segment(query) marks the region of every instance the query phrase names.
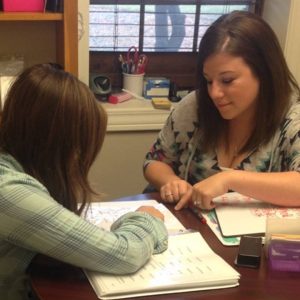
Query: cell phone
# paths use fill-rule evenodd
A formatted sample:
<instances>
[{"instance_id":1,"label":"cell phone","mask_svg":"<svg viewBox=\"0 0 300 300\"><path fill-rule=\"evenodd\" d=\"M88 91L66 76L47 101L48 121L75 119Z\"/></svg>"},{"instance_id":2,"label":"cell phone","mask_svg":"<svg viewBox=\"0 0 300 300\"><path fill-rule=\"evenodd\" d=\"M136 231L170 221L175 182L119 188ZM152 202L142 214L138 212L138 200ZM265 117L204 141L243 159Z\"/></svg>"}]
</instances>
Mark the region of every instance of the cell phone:
<instances>
[{"instance_id":1,"label":"cell phone","mask_svg":"<svg viewBox=\"0 0 300 300\"><path fill-rule=\"evenodd\" d=\"M238 253L236 258L235 263L237 266L254 268L258 268L260 264L262 248L262 239L261 237L251 236L241 236L240 243L238 250Z\"/></svg>"}]
</instances>

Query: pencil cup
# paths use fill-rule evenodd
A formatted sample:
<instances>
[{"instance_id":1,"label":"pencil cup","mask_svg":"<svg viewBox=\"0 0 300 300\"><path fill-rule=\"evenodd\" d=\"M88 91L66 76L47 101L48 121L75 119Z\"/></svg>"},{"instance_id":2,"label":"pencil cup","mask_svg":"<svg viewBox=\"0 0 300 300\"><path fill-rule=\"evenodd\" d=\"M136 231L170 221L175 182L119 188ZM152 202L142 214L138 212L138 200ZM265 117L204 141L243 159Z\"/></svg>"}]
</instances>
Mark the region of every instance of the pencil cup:
<instances>
[{"instance_id":1,"label":"pencil cup","mask_svg":"<svg viewBox=\"0 0 300 300\"><path fill-rule=\"evenodd\" d=\"M141 97L143 93L143 87L144 73L142 74L131 74L123 73L123 89L127 90L132 93L133 96L137 95L135 96Z\"/></svg>"}]
</instances>

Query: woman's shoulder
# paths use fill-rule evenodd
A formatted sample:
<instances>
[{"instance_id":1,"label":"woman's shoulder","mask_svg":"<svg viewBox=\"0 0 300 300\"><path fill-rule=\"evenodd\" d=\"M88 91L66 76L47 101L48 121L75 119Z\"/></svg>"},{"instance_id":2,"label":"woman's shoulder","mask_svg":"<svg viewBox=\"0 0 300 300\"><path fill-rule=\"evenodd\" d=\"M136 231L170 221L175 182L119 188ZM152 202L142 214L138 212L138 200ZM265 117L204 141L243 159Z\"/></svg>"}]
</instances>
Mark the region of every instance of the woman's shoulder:
<instances>
[{"instance_id":1,"label":"woman's shoulder","mask_svg":"<svg viewBox=\"0 0 300 300\"><path fill-rule=\"evenodd\" d=\"M15 190L19 190L19 188L24 187L29 187L39 190L44 193L44 192L48 193L47 189L36 179L25 172L22 167L16 159L12 156L8 154L4 153L0 153L0 186L1 191Z\"/></svg>"},{"instance_id":2,"label":"woman's shoulder","mask_svg":"<svg viewBox=\"0 0 300 300\"><path fill-rule=\"evenodd\" d=\"M176 120L192 120L193 122L197 120L197 102L196 91L192 91L187 95L176 105L172 114L173 118Z\"/></svg>"},{"instance_id":3,"label":"woman's shoulder","mask_svg":"<svg viewBox=\"0 0 300 300\"><path fill-rule=\"evenodd\" d=\"M197 105L197 102L196 91L192 91L186 95L177 105L176 108L181 108L182 110L183 106L185 108L193 107L194 109Z\"/></svg>"}]
</instances>

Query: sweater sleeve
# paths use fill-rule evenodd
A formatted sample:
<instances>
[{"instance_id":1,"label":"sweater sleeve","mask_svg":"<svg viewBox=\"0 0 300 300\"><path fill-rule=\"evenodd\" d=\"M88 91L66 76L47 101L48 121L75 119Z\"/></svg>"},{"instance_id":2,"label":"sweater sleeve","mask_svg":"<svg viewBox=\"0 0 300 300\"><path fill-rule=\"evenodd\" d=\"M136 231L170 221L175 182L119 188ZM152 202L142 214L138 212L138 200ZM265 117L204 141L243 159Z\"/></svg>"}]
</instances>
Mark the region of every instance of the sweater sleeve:
<instances>
[{"instance_id":1,"label":"sweater sleeve","mask_svg":"<svg viewBox=\"0 0 300 300\"><path fill-rule=\"evenodd\" d=\"M291 108L286 118L281 127L280 131L280 135L276 149L279 153L281 164L281 171L296 171L300 172L300 102L296 102Z\"/></svg>"},{"instance_id":2,"label":"sweater sleeve","mask_svg":"<svg viewBox=\"0 0 300 300\"><path fill-rule=\"evenodd\" d=\"M106 231L90 223L66 209L52 199L40 183L29 176L23 174L18 176L6 175L5 180L1 180L0 189L0 229L1 243L5 242L7 251L1 258L13 260L12 253L25 256L30 253L41 253L62 261L87 269L115 274L124 274L134 272L146 263L152 254L164 251L167 247L167 231L162 221L144 212L134 212L126 214L113 224L111 231Z\"/></svg>"},{"instance_id":3,"label":"sweater sleeve","mask_svg":"<svg viewBox=\"0 0 300 300\"><path fill-rule=\"evenodd\" d=\"M197 123L197 110L196 93L192 92L185 97L185 98L181 100L175 108L170 114L166 122L161 131L160 131L156 140L147 154L144 161L144 170L152 161L160 161L168 164L177 174L181 164L180 159L182 153L186 151L189 142L195 130Z\"/></svg>"}]
</instances>

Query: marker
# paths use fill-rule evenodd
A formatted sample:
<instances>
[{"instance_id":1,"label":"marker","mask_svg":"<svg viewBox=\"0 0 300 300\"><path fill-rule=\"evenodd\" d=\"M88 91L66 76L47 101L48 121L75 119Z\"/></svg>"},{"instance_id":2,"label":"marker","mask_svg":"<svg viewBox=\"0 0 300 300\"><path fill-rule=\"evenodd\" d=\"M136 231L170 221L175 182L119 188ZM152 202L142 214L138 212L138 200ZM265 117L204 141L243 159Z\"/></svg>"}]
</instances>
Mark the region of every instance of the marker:
<instances>
[{"instance_id":1,"label":"marker","mask_svg":"<svg viewBox=\"0 0 300 300\"><path fill-rule=\"evenodd\" d=\"M202 224L207 224L207 220L206 219L202 214L200 211L200 210L193 206L190 206L191 211L197 216Z\"/></svg>"}]
</instances>

